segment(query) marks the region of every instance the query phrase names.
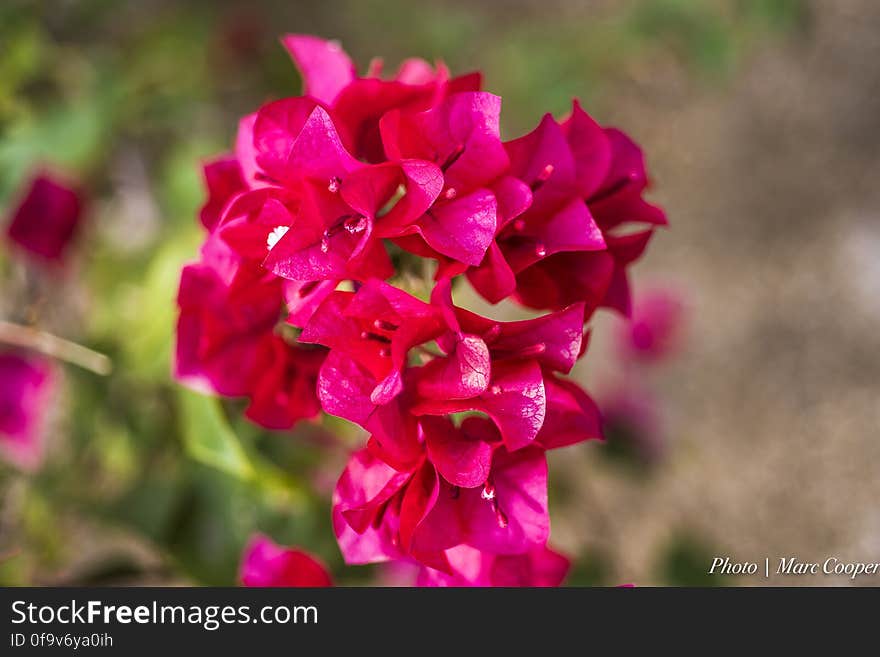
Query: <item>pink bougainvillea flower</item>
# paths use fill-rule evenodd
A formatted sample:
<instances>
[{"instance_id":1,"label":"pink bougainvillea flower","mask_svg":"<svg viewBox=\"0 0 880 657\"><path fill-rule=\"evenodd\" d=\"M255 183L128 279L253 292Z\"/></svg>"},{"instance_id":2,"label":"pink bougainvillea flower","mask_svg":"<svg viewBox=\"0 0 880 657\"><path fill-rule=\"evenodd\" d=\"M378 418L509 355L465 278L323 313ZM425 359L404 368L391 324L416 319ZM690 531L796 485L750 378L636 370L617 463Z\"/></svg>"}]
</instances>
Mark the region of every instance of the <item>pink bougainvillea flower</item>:
<instances>
[{"instance_id":1,"label":"pink bougainvillea flower","mask_svg":"<svg viewBox=\"0 0 880 657\"><path fill-rule=\"evenodd\" d=\"M262 534L252 536L244 552L239 576L242 584L249 587L325 587L332 586L332 581L326 566L316 557L298 548L280 546Z\"/></svg>"},{"instance_id":2,"label":"pink bougainvillea flower","mask_svg":"<svg viewBox=\"0 0 880 657\"><path fill-rule=\"evenodd\" d=\"M543 451L534 447L509 453L500 443L497 430L486 418L470 417L457 429L446 418L432 418L423 424L430 460L422 460L408 470L400 471L388 466L367 449L354 454L337 487L334 497L334 525L346 562L363 563L408 557L435 568L449 572L444 551L459 544L467 544L498 554L518 554L546 541L549 531L549 517L547 513L547 469Z\"/></svg>"},{"instance_id":3,"label":"pink bougainvillea flower","mask_svg":"<svg viewBox=\"0 0 880 657\"><path fill-rule=\"evenodd\" d=\"M261 426L272 429L281 430L292 427L298 420L316 417L321 409L315 393L318 374L326 356L326 350L289 344L279 336L271 335L263 340L267 353L261 359L261 370L249 395L250 401L244 415Z\"/></svg>"},{"instance_id":4,"label":"pink bougainvillea flower","mask_svg":"<svg viewBox=\"0 0 880 657\"><path fill-rule=\"evenodd\" d=\"M421 568L417 581L418 586L464 586L541 587L555 587L561 585L570 569L571 563L568 558L544 545L536 547L522 554L514 555L496 555L465 545L461 545L446 551L453 572L450 574L426 567Z\"/></svg>"},{"instance_id":5,"label":"pink bougainvillea flower","mask_svg":"<svg viewBox=\"0 0 880 657\"><path fill-rule=\"evenodd\" d=\"M375 377L377 385L369 392L373 404L384 404L402 391L402 373L410 349L440 336L445 329L440 313L433 307L386 283L370 279L357 293L335 292L315 311L300 337L301 341L322 344L354 360Z\"/></svg>"},{"instance_id":6,"label":"pink bougainvillea flower","mask_svg":"<svg viewBox=\"0 0 880 657\"><path fill-rule=\"evenodd\" d=\"M424 530L427 535L450 532L448 517L456 519L465 542L473 547L499 554L518 554L547 541L550 529L547 501L547 464L543 450L531 446L511 453L503 446L496 446L492 458L492 466L486 482L481 488L461 488L457 495L453 487L443 482L435 527L435 516L427 517Z\"/></svg>"},{"instance_id":7,"label":"pink bougainvillea flower","mask_svg":"<svg viewBox=\"0 0 880 657\"><path fill-rule=\"evenodd\" d=\"M281 40L303 75L305 94L329 109L343 128L343 138L347 146L356 156L369 162L377 162L385 159L379 129L379 122L386 113L397 108L419 111L428 109L452 93L479 90L481 79L480 74L471 74L451 79L447 68L441 63L434 69L424 60L411 59L404 62L394 79L386 80L378 78L382 64L376 61L367 77L359 77L349 57L336 42L305 35L287 35Z\"/></svg>"},{"instance_id":8,"label":"pink bougainvillea flower","mask_svg":"<svg viewBox=\"0 0 880 657\"><path fill-rule=\"evenodd\" d=\"M62 260L80 225L83 205L80 194L72 188L55 177L47 173L39 173L30 181L28 190L21 202L13 212L6 232L9 240L24 251L44 261L57 262Z\"/></svg>"},{"instance_id":9,"label":"pink bougainvillea flower","mask_svg":"<svg viewBox=\"0 0 880 657\"><path fill-rule=\"evenodd\" d=\"M411 472L398 472L373 455L364 448L352 455L336 486L333 496L332 518L334 530L342 554L347 564L364 564L388 561L405 557L399 546L398 528L399 524L399 492L411 476Z\"/></svg>"},{"instance_id":10,"label":"pink bougainvillea flower","mask_svg":"<svg viewBox=\"0 0 880 657\"><path fill-rule=\"evenodd\" d=\"M176 372L181 379L221 394L248 398L246 415L264 427L285 428L322 410L360 425L369 436L364 447L353 454L333 493L333 528L346 563L418 563L423 583L454 585L559 585L569 561L548 548L547 450L602 437L609 423L579 384L565 378L587 347L586 322L599 306L630 313L628 271L666 216L642 197L649 183L640 149L621 132L598 125L576 102L564 122L547 115L533 132L505 144L499 132L501 98L482 91L479 74L452 78L445 65L407 59L394 76L382 78L382 61L374 60L362 76L338 43L304 35L287 35L281 41L302 74L304 95L270 102L241 120L233 154L205 167L208 198L200 216L210 232L199 262L184 269L181 283ZM492 304L508 298L550 313L523 321L498 322L454 305L451 284L462 276ZM423 259L436 260L433 291L426 301L400 288L424 274Z\"/></svg>"},{"instance_id":11,"label":"pink bougainvillea flower","mask_svg":"<svg viewBox=\"0 0 880 657\"><path fill-rule=\"evenodd\" d=\"M442 175L438 167L430 162L411 159L371 166L358 162L345 150L333 121L327 112L303 99L289 99L266 106L258 114L253 133L258 165L270 179L285 186L287 195L294 194L298 201L295 208L289 203L273 206L270 217L265 217L266 209L257 201L258 223L265 227L261 237L273 230L282 230L268 245L264 266L283 278L298 281L386 278L393 272L384 248L377 238L396 236L423 230L416 224L436 199L442 187ZM451 242L460 229L458 215L451 212L433 218L425 231L440 243ZM283 103L296 104L293 110L272 109ZM287 230L296 221L297 231ZM394 200L393 207L379 215ZM395 200L399 189L404 192Z\"/></svg>"},{"instance_id":12,"label":"pink bougainvillea flower","mask_svg":"<svg viewBox=\"0 0 880 657\"><path fill-rule=\"evenodd\" d=\"M425 112L390 111L383 116L380 126L385 153L392 161L412 158L431 161L440 167L444 176L444 197L453 199L457 196L488 185L504 174L510 164L500 137L499 123L501 107L501 98L485 92L456 93Z\"/></svg>"},{"instance_id":13,"label":"pink bougainvillea flower","mask_svg":"<svg viewBox=\"0 0 880 657\"><path fill-rule=\"evenodd\" d=\"M619 324L616 336L618 349L622 357L628 360L645 361L658 361L671 355L679 345L681 336L684 311L684 303L681 295L670 288L652 288L645 291L637 296L629 322Z\"/></svg>"},{"instance_id":14,"label":"pink bougainvillea flower","mask_svg":"<svg viewBox=\"0 0 880 657\"><path fill-rule=\"evenodd\" d=\"M301 341L319 343L331 348L331 358L324 364L318 387L324 410L360 424L372 432L379 432L378 441L411 446L415 439L387 433L388 429L403 430L411 425L405 415L443 415L465 411L480 411L493 418L510 450L524 447L534 441L541 429L547 408L543 369L568 372L582 352L583 305L576 304L564 310L534 319L517 322L496 322L452 306L449 280L438 282L429 305L386 283L371 280L356 293L335 292L318 307L302 334ZM430 359L420 367L407 367L411 350L435 339L442 353L422 351L421 356ZM403 391L405 379L412 379L415 397L408 397L406 410L396 406L380 409Z\"/></svg>"},{"instance_id":15,"label":"pink bougainvillea flower","mask_svg":"<svg viewBox=\"0 0 880 657\"><path fill-rule=\"evenodd\" d=\"M511 163L511 173L529 186L532 192L532 203L525 212L501 231L496 239L500 252L482 266L489 269L482 277L491 280L491 272L506 278L508 268L516 275L516 298L529 307L554 309L582 301L588 314L603 304L628 314L629 299L625 268L641 255L655 226L667 224L662 209L643 201L642 195L649 183L640 149L619 130L599 127L575 101L571 116L560 124L547 114L533 133L505 144ZM477 289L491 301L498 301L497 293L480 285L480 277L469 276ZM648 225L648 229L634 235L617 230L624 225Z\"/></svg>"},{"instance_id":16,"label":"pink bougainvillea flower","mask_svg":"<svg viewBox=\"0 0 880 657\"><path fill-rule=\"evenodd\" d=\"M271 334L280 313L281 295L280 283L267 278L257 269L245 266L215 234L203 245L201 261L184 267L178 294L179 315L177 329L175 376L195 388L227 396L244 396L252 390L256 380L264 336Z\"/></svg>"},{"instance_id":17,"label":"pink bougainvillea flower","mask_svg":"<svg viewBox=\"0 0 880 657\"><path fill-rule=\"evenodd\" d=\"M247 417L264 427L272 429L287 429L301 419L313 417L321 410L314 390L318 374L327 352L323 349L288 343L275 333L283 301L282 282L255 265L242 261L215 232L204 244L200 262L184 267L178 294L179 314L174 372L177 379L198 390L233 397L248 397Z\"/></svg>"},{"instance_id":18,"label":"pink bougainvillea flower","mask_svg":"<svg viewBox=\"0 0 880 657\"><path fill-rule=\"evenodd\" d=\"M563 372L569 372L580 354L583 335L583 305L574 305L562 311L534 319L516 322L496 322L452 306L449 281L442 279L435 288L431 301L445 310L452 331L437 342L450 355L427 364L419 372L419 388L422 399L412 411L418 414L444 414L468 410L484 412L496 422L509 449L518 449L531 443L541 430L547 412L547 400L542 367ZM468 336L469 343L482 345L485 355L480 359L469 348L465 362L472 367L464 372L484 384L468 395L452 394L459 391L447 382L445 394L442 386L424 384L433 382L440 372L447 379L452 379L464 369L456 361L457 351L461 348L462 338L457 336Z\"/></svg>"},{"instance_id":19,"label":"pink bougainvillea flower","mask_svg":"<svg viewBox=\"0 0 880 657\"><path fill-rule=\"evenodd\" d=\"M533 360L493 363L488 384L484 392L477 396L464 399L423 399L412 410L418 415L442 415L467 411L478 411L486 414L495 421L509 449L520 449L530 444L536 437L542 426L546 411L546 398L541 369Z\"/></svg>"},{"instance_id":20,"label":"pink bougainvillea flower","mask_svg":"<svg viewBox=\"0 0 880 657\"><path fill-rule=\"evenodd\" d=\"M43 460L43 445L47 412L57 385L57 375L52 363L40 357L13 351L0 352L0 456L23 470L35 470Z\"/></svg>"}]
</instances>

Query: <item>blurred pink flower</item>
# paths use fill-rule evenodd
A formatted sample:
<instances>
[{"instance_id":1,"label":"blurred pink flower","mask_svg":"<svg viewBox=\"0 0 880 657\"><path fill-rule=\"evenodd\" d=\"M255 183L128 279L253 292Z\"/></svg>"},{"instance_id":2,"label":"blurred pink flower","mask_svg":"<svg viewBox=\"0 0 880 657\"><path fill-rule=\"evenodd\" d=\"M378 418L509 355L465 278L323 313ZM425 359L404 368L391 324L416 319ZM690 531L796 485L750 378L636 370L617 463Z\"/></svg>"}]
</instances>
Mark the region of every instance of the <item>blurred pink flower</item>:
<instances>
[{"instance_id":1,"label":"blurred pink flower","mask_svg":"<svg viewBox=\"0 0 880 657\"><path fill-rule=\"evenodd\" d=\"M632 315L628 322L619 322L616 337L617 346L623 359L638 361L657 361L671 356L680 345L685 317L685 306L683 297L680 293L669 287L654 287L639 293L635 296Z\"/></svg>"},{"instance_id":2,"label":"blurred pink flower","mask_svg":"<svg viewBox=\"0 0 880 657\"><path fill-rule=\"evenodd\" d=\"M252 536L244 552L240 572L240 581L244 586L253 587L326 587L333 585L327 567L316 557L298 548L281 546L262 534Z\"/></svg>"},{"instance_id":3,"label":"blurred pink flower","mask_svg":"<svg viewBox=\"0 0 880 657\"><path fill-rule=\"evenodd\" d=\"M30 182L28 190L18 207L14 211L7 229L7 238L27 253L44 261L57 262L62 260L79 227L82 211L82 200L78 192L48 173L38 173Z\"/></svg>"},{"instance_id":4,"label":"blurred pink flower","mask_svg":"<svg viewBox=\"0 0 880 657\"><path fill-rule=\"evenodd\" d=\"M0 352L0 454L8 461L25 470L34 470L41 464L43 457L43 446L46 417L56 386L56 373L54 365L44 358L12 351Z\"/></svg>"}]
</instances>

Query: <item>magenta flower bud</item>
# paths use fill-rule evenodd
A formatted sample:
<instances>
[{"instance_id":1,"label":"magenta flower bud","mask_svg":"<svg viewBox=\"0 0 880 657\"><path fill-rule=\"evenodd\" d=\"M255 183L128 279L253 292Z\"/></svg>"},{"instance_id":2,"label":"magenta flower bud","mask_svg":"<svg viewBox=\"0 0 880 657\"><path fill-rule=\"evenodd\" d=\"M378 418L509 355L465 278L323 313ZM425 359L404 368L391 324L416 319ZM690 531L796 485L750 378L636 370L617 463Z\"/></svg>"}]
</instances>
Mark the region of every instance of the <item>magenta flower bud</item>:
<instances>
[{"instance_id":1,"label":"magenta flower bud","mask_svg":"<svg viewBox=\"0 0 880 657\"><path fill-rule=\"evenodd\" d=\"M40 173L31 180L27 191L17 208L13 212L6 231L9 240L28 254L44 262L57 263L63 260L78 230L82 216L82 200L78 192L48 173Z\"/></svg>"}]
</instances>

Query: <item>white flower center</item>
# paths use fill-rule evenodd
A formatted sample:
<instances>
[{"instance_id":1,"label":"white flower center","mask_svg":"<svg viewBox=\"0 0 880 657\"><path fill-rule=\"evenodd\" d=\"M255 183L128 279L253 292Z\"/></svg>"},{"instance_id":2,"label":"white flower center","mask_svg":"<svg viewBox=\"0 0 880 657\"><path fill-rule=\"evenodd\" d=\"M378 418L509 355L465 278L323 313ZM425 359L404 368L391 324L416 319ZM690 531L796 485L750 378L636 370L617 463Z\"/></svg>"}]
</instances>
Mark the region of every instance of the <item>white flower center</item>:
<instances>
[{"instance_id":1,"label":"white flower center","mask_svg":"<svg viewBox=\"0 0 880 657\"><path fill-rule=\"evenodd\" d=\"M271 251L281 238L288 232L289 228L288 226L277 226L268 234L266 242L267 244L267 250Z\"/></svg>"}]
</instances>

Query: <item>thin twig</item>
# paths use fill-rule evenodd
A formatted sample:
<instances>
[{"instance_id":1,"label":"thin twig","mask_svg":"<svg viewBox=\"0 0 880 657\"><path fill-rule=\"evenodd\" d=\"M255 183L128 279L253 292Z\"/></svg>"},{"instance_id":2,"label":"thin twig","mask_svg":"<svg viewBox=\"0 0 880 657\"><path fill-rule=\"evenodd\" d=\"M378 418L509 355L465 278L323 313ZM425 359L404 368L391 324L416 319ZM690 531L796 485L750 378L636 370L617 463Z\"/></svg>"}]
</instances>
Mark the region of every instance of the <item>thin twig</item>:
<instances>
[{"instance_id":1,"label":"thin twig","mask_svg":"<svg viewBox=\"0 0 880 657\"><path fill-rule=\"evenodd\" d=\"M5 321L0 320L0 342L34 350L46 355L78 366L100 375L108 375L112 369L112 361L107 356L76 343L59 337L45 331Z\"/></svg>"}]
</instances>

